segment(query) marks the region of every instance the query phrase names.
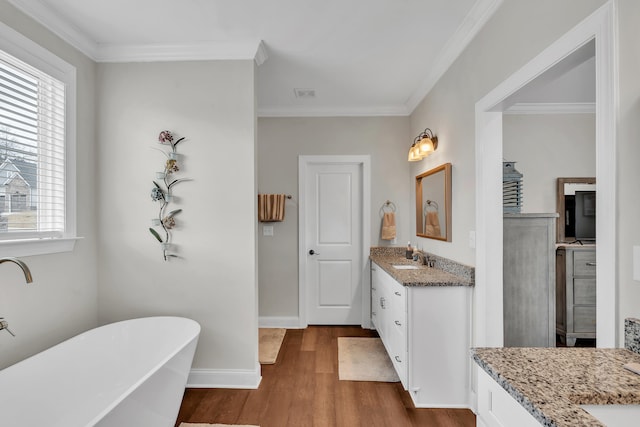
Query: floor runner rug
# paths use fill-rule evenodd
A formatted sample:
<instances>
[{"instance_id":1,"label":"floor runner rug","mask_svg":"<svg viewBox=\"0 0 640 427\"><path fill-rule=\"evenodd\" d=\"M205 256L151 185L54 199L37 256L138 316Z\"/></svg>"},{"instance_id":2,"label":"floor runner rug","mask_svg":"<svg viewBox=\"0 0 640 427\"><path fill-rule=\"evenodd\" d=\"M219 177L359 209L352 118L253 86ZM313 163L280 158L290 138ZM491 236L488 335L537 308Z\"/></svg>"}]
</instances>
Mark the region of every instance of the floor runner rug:
<instances>
[{"instance_id":1,"label":"floor runner rug","mask_svg":"<svg viewBox=\"0 0 640 427\"><path fill-rule=\"evenodd\" d=\"M259 362L262 364L275 364L279 350L286 332L286 329L280 328L259 328Z\"/></svg>"},{"instance_id":2,"label":"floor runner rug","mask_svg":"<svg viewBox=\"0 0 640 427\"><path fill-rule=\"evenodd\" d=\"M364 381L393 382L398 382L399 378L380 338L342 337L338 337L338 356L339 380Z\"/></svg>"}]
</instances>

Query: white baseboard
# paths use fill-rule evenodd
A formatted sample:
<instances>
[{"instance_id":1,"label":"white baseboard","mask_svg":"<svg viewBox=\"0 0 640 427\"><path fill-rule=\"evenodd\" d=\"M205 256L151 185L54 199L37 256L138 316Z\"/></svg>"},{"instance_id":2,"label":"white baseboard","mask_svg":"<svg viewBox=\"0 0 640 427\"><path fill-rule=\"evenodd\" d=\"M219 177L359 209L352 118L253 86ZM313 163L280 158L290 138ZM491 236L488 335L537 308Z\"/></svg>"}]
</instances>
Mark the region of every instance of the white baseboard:
<instances>
[{"instance_id":1,"label":"white baseboard","mask_svg":"<svg viewBox=\"0 0 640 427\"><path fill-rule=\"evenodd\" d=\"M286 317L264 316L259 316L259 327L268 328L278 328L297 329L301 329L299 317L295 316Z\"/></svg>"},{"instance_id":2,"label":"white baseboard","mask_svg":"<svg viewBox=\"0 0 640 427\"><path fill-rule=\"evenodd\" d=\"M413 401L415 408L424 409L435 409L439 408L452 409L468 409L472 410L468 404L440 404L436 403L432 404L417 404Z\"/></svg>"},{"instance_id":3,"label":"white baseboard","mask_svg":"<svg viewBox=\"0 0 640 427\"><path fill-rule=\"evenodd\" d=\"M241 389L257 389L261 380L260 370L227 370L205 369L191 369L188 379L186 387L191 388L218 388Z\"/></svg>"},{"instance_id":4,"label":"white baseboard","mask_svg":"<svg viewBox=\"0 0 640 427\"><path fill-rule=\"evenodd\" d=\"M477 393L472 390L470 392L470 408L476 415L478 414L477 405Z\"/></svg>"}]
</instances>

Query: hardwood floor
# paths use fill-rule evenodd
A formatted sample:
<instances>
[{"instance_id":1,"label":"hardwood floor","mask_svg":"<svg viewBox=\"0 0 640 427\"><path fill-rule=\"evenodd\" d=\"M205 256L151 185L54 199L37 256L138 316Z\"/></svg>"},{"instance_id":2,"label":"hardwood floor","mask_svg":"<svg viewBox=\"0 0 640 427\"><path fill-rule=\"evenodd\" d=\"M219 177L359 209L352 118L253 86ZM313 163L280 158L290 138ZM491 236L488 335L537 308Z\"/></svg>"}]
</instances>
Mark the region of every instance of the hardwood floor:
<instances>
[{"instance_id":1,"label":"hardwood floor","mask_svg":"<svg viewBox=\"0 0 640 427\"><path fill-rule=\"evenodd\" d=\"M258 390L204 389L187 389L180 410L176 426L182 422L203 423L247 424L263 427L333 427L367 426L394 427L426 426L441 427L475 427L475 415L468 409L416 409L409 396L400 383L338 381L337 336L378 336L375 332L356 327L312 326L304 330L287 330L275 365L262 365L262 381Z\"/></svg>"}]
</instances>

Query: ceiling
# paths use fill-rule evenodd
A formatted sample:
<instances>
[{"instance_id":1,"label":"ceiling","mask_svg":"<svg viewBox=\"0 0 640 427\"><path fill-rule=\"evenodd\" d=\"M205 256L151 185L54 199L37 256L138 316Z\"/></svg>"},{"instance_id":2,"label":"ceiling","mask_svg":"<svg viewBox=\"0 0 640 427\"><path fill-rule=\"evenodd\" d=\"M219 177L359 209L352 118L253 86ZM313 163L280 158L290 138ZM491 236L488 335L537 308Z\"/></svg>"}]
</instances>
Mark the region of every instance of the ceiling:
<instances>
[{"instance_id":1,"label":"ceiling","mask_svg":"<svg viewBox=\"0 0 640 427\"><path fill-rule=\"evenodd\" d=\"M318 116L409 115L498 7L503 0L179 0L8 0L14 5L93 59L101 62L219 59L255 59L257 64L258 112L260 116ZM296 97L295 89L310 90L316 97Z\"/></svg>"},{"instance_id":2,"label":"ceiling","mask_svg":"<svg viewBox=\"0 0 640 427\"><path fill-rule=\"evenodd\" d=\"M596 72L595 57L596 53L595 38L577 49L510 96L493 109L511 114L568 113L595 113L596 91Z\"/></svg>"}]
</instances>

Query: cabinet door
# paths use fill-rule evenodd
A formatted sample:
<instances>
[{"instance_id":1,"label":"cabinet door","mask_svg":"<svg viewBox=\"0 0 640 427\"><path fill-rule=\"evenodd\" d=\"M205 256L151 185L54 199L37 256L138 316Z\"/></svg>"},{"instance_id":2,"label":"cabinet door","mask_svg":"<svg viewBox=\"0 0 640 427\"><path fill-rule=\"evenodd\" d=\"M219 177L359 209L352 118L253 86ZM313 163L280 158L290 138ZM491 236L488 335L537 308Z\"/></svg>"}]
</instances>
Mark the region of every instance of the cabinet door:
<instances>
[{"instance_id":1,"label":"cabinet door","mask_svg":"<svg viewBox=\"0 0 640 427\"><path fill-rule=\"evenodd\" d=\"M385 291L386 286L386 273L378 266L374 263L372 263L372 299L371 303L372 309L372 320L380 337L384 339L386 332L386 326L388 315L388 304L386 296L388 292Z\"/></svg>"},{"instance_id":2,"label":"cabinet door","mask_svg":"<svg viewBox=\"0 0 640 427\"><path fill-rule=\"evenodd\" d=\"M555 347L555 296L555 217L549 216L536 217L523 214L521 215L504 215L503 292L504 318L504 345L508 347Z\"/></svg>"},{"instance_id":3,"label":"cabinet door","mask_svg":"<svg viewBox=\"0 0 640 427\"><path fill-rule=\"evenodd\" d=\"M541 424L521 405L510 395L481 368L478 368L478 404L477 425L482 425L488 427L508 427L512 426L525 427L540 427Z\"/></svg>"},{"instance_id":4,"label":"cabinet door","mask_svg":"<svg viewBox=\"0 0 640 427\"><path fill-rule=\"evenodd\" d=\"M380 315L379 298L379 289L381 285L379 275L377 270L380 268L375 263L371 263L371 320L374 328L378 330L380 325L379 324L380 320L379 315Z\"/></svg>"}]
</instances>

